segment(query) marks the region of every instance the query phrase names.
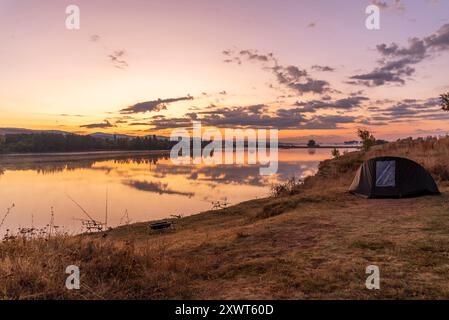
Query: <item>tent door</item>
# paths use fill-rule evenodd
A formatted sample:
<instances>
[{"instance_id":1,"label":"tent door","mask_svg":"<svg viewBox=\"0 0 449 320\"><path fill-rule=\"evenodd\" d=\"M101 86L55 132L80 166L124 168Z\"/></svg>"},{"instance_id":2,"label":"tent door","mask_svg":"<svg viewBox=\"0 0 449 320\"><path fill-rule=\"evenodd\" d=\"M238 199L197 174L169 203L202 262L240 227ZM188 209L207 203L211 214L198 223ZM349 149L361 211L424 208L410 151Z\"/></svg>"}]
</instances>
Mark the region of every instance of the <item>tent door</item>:
<instances>
[{"instance_id":1,"label":"tent door","mask_svg":"<svg viewBox=\"0 0 449 320\"><path fill-rule=\"evenodd\" d=\"M397 162L394 160L378 160L375 164L374 183L374 189L372 195L374 197L397 197L400 191L399 186L398 175L398 169L396 166Z\"/></svg>"},{"instance_id":2,"label":"tent door","mask_svg":"<svg viewBox=\"0 0 449 320\"><path fill-rule=\"evenodd\" d=\"M392 160L393 161L377 161L376 164L376 181L375 186L378 187L396 187L396 161Z\"/></svg>"}]
</instances>

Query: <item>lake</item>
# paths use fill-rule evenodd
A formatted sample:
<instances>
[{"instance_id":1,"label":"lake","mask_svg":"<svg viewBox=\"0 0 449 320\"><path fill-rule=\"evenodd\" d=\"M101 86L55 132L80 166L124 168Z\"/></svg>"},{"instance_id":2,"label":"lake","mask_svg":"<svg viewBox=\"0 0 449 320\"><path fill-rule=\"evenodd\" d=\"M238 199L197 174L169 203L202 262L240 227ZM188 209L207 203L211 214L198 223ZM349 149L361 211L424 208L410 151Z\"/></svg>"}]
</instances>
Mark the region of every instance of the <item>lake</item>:
<instances>
[{"instance_id":1,"label":"lake","mask_svg":"<svg viewBox=\"0 0 449 320\"><path fill-rule=\"evenodd\" d=\"M213 201L224 201L235 204L246 200L268 196L271 184L285 181L291 177L302 178L314 174L320 161L330 158L331 149L279 149L278 173L271 176L260 176L258 165L187 165L173 164L167 154L131 153L101 153L54 155L0 156L0 224L9 206L14 205L0 230L1 235L8 229L15 233L19 227L44 227L52 223L62 231L76 233L85 231L80 220L88 217L82 208L95 220L105 221L107 211L108 226L166 218L172 215L189 215L211 209Z\"/></svg>"}]
</instances>

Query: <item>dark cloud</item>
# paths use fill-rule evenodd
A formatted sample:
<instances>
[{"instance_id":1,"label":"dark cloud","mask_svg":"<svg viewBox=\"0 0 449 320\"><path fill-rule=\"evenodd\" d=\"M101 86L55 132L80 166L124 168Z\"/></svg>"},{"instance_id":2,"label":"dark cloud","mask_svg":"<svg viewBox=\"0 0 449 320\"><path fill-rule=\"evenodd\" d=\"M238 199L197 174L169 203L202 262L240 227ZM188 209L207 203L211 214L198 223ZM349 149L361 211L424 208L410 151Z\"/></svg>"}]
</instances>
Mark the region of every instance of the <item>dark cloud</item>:
<instances>
[{"instance_id":1,"label":"dark cloud","mask_svg":"<svg viewBox=\"0 0 449 320\"><path fill-rule=\"evenodd\" d=\"M277 125L282 126L296 126L301 117L297 114L289 119L276 116L270 116L268 113L268 106L260 104L256 105L237 107L230 107L214 108L211 110L199 112L197 113L198 119L205 125L212 126L236 128L237 127L276 127Z\"/></svg>"},{"instance_id":2,"label":"dark cloud","mask_svg":"<svg viewBox=\"0 0 449 320\"><path fill-rule=\"evenodd\" d=\"M359 96L363 94L364 94L364 90L357 90L359 91L352 92L351 91L350 96Z\"/></svg>"},{"instance_id":3,"label":"dark cloud","mask_svg":"<svg viewBox=\"0 0 449 320\"><path fill-rule=\"evenodd\" d=\"M376 101L376 105L365 105L371 100L364 96L349 96L345 98L334 100L315 100L298 102L291 108L279 108L275 110L264 104L245 106L222 107L211 105L208 110L188 113L182 117L170 118L160 115L152 117L149 121L140 125L147 125L154 130L181 128L191 128L193 120L198 120L205 126L227 128L260 128L286 130L323 129L338 129L348 123L375 126L381 126L393 123L418 121L423 120L449 120L449 113L443 112L440 107L438 98L434 98L422 100L416 99L404 99L400 101L383 100ZM325 111L334 111L338 114L324 114ZM347 114L354 111L359 111L357 115ZM367 111L361 114L361 110Z\"/></svg>"},{"instance_id":4,"label":"dark cloud","mask_svg":"<svg viewBox=\"0 0 449 320\"><path fill-rule=\"evenodd\" d=\"M59 116L64 117L85 117L84 115L76 114L59 114Z\"/></svg>"},{"instance_id":5,"label":"dark cloud","mask_svg":"<svg viewBox=\"0 0 449 320\"><path fill-rule=\"evenodd\" d=\"M193 100L193 96L188 95L184 97L175 98L161 99L138 103L134 105L128 107L121 110L120 113L125 114L143 113L148 112L156 112L167 109L167 105L175 102L189 100Z\"/></svg>"},{"instance_id":6,"label":"dark cloud","mask_svg":"<svg viewBox=\"0 0 449 320\"><path fill-rule=\"evenodd\" d=\"M312 68L314 70L324 72L334 72L335 70L336 69L328 66L313 65Z\"/></svg>"},{"instance_id":7,"label":"dark cloud","mask_svg":"<svg viewBox=\"0 0 449 320\"><path fill-rule=\"evenodd\" d=\"M407 122L425 120L445 120L449 119L449 114L441 110L438 98L431 98L423 100L413 99L405 99L385 107L384 108L376 107L369 108L372 115L366 118L372 125L378 124L377 121L391 123Z\"/></svg>"},{"instance_id":8,"label":"dark cloud","mask_svg":"<svg viewBox=\"0 0 449 320\"><path fill-rule=\"evenodd\" d=\"M310 78L307 78L305 83L300 83L298 82L294 83L290 83L289 82L288 87L294 90L299 94L310 93L320 94L331 91L330 90L329 84L327 81L321 80L315 80L309 77Z\"/></svg>"},{"instance_id":9,"label":"dark cloud","mask_svg":"<svg viewBox=\"0 0 449 320\"><path fill-rule=\"evenodd\" d=\"M243 64L240 58L241 57L236 56L232 50L223 50L222 53L226 58L222 61L226 63L235 63L239 65Z\"/></svg>"},{"instance_id":10,"label":"dark cloud","mask_svg":"<svg viewBox=\"0 0 449 320\"><path fill-rule=\"evenodd\" d=\"M115 67L120 69L124 69L128 67L129 66L127 62L124 58L126 54L126 51L122 50L119 50L115 51L109 55L108 56L110 60L114 66Z\"/></svg>"},{"instance_id":11,"label":"dark cloud","mask_svg":"<svg viewBox=\"0 0 449 320\"><path fill-rule=\"evenodd\" d=\"M120 69L124 69L128 67L129 65L125 58L126 54L126 50L120 49L122 50L116 50L109 54L107 56L110 61L114 67ZM101 36L97 34L94 34L90 35L89 40L90 42L99 43L101 39Z\"/></svg>"},{"instance_id":12,"label":"dark cloud","mask_svg":"<svg viewBox=\"0 0 449 320\"><path fill-rule=\"evenodd\" d=\"M350 97L341 99L331 102L329 101L315 100L304 102L296 102L295 105L299 107L299 111L303 113L313 113L319 110L324 110L333 109L338 110L351 111L355 109L360 108L363 102L369 101L369 98L362 96L352 96Z\"/></svg>"},{"instance_id":13,"label":"dark cloud","mask_svg":"<svg viewBox=\"0 0 449 320\"><path fill-rule=\"evenodd\" d=\"M353 123L357 121L357 117L353 116L337 115L320 115L313 117L303 125L302 129L337 129L340 124L344 124Z\"/></svg>"},{"instance_id":14,"label":"dark cloud","mask_svg":"<svg viewBox=\"0 0 449 320\"><path fill-rule=\"evenodd\" d=\"M281 66L277 65L272 68L273 73L276 77L278 83L294 91L298 94L301 95L305 93L313 93L320 94L325 93L331 91L328 82L323 80L316 80L309 76L306 70L300 69L298 67L290 65L291 66Z\"/></svg>"},{"instance_id":15,"label":"dark cloud","mask_svg":"<svg viewBox=\"0 0 449 320\"><path fill-rule=\"evenodd\" d=\"M449 49L449 24L445 24L434 34L431 35L425 38L425 42L428 48L435 49L433 50L439 51L443 51Z\"/></svg>"},{"instance_id":16,"label":"dark cloud","mask_svg":"<svg viewBox=\"0 0 449 320\"><path fill-rule=\"evenodd\" d=\"M239 52L240 56L245 57L249 60L255 60L261 62L277 61L276 60L272 53L266 54L260 54L255 50L242 50Z\"/></svg>"},{"instance_id":17,"label":"dark cloud","mask_svg":"<svg viewBox=\"0 0 449 320\"><path fill-rule=\"evenodd\" d=\"M269 110L269 106L262 104L257 105L230 107L221 107L211 106L210 110L194 113L190 113L181 118L170 118L162 117L154 118L148 123L153 129L160 130L172 128L191 128L193 119L200 121L204 126L232 128L257 128L290 129L335 129L341 124L349 123L355 121L356 117L351 116L333 115L315 115L306 117L302 115L303 108L281 108L273 112Z\"/></svg>"},{"instance_id":18,"label":"dark cloud","mask_svg":"<svg viewBox=\"0 0 449 320\"><path fill-rule=\"evenodd\" d=\"M364 85L370 87L376 86L380 86L389 83L394 83L402 85L406 81L401 77L405 75L411 75L414 71L413 67L404 71L400 70L397 72L388 71L388 70L377 69L369 73L356 75L350 78L357 81L350 81L347 83L351 84Z\"/></svg>"},{"instance_id":19,"label":"dark cloud","mask_svg":"<svg viewBox=\"0 0 449 320\"><path fill-rule=\"evenodd\" d=\"M314 22L312 22L308 24L307 27L310 28L314 28L316 25L316 23Z\"/></svg>"},{"instance_id":20,"label":"dark cloud","mask_svg":"<svg viewBox=\"0 0 449 320\"><path fill-rule=\"evenodd\" d=\"M151 120L149 121L148 125L153 127L156 130L160 130L178 128L188 128L192 126L192 118L186 117L172 118L168 118L164 116L158 116L160 117L155 117Z\"/></svg>"},{"instance_id":21,"label":"dark cloud","mask_svg":"<svg viewBox=\"0 0 449 320\"><path fill-rule=\"evenodd\" d=\"M145 122L133 122L128 124L131 126L147 126L151 123Z\"/></svg>"},{"instance_id":22,"label":"dark cloud","mask_svg":"<svg viewBox=\"0 0 449 320\"><path fill-rule=\"evenodd\" d=\"M243 58L247 61L254 61L262 64L263 70L271 71L273 73L278 84L288 88L296 93L296 94L301 95L305 93L310 93L321 94L332 91L328 82L324 80L317 80L310 76L306 70L293 65L280 65L277 58L272 53L262 54L255 50L242 50L236 53L231 50L225 50L226 62L230 63L234 62L241 63Z\"/></svg>"},{"instance_id":23,"label":"dark cloud","mask_svg":"<svg viewBox=\"0 0 449 320\"><path fill-rule=\"evenodd\" d=\"M428 58L434 57L437 53L449 50L449 24L444 24L438 31L431 35L423 38L411 38L407 47L400 47L396 42L389 45L385 44L381 44L377 46L377 50L381 56L379 63L379 67L368 73L360 74L352 76L349 84L358 84L368 86L379 86L387 84L394 84L403 85L408 77L412 76L416 72L413 66Z\"/></svg>"},{"instance_id":24,"label":"dark cloud","mask_svg":"<svg viewBox=\"0 0 449 320\"><path fill-rule=\"evenodd\" d=\"M122 120L124 119L115 121L115 124L125 124L129 122L126 120Z\"/></svg>"},{"instance_id":25,"label":"dark cloud","mask_svg":"<svg viewBox=\"0 0 449 320\"><path fill-rule=\"evenodd\" d=\"M92 129L95 128L108 128L115 127L115 125L110 123L108 120L104 120L104 122L102 123L96 123L84 125L82 125L79 127Z\"/></svg>"}]
</instances>

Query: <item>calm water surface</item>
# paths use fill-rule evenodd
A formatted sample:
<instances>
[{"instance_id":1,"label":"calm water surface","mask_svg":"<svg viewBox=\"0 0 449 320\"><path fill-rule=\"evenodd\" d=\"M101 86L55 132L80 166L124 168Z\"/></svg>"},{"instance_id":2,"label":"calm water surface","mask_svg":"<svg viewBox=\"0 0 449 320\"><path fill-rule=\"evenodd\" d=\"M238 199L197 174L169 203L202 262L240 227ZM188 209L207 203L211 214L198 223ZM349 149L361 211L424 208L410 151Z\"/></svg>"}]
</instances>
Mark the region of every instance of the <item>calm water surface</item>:
<instances>
[{"instance_id":1,"label":"calm water surface","mask_svg":"<svg viewBox=\"0 0 449 320\"><path fill-rule=\"evenodd\" d=\"M71 233L83 232L80 219L86 219L85 214L68 198L70 197L80 204L95 220L104 221L106 213L106 194L108 194L108 226L116 226L126 221L137 222L165 218L171 215L188 215L213 208L211 201L227 201L234 204L247 200L268 195L271 184L284 181L293 176L300 178L314 174L320 161L330 158L331 149L318 149L314 150L302 149L280 149L279 154L278 174L271 176L260 176L258 165L174 165L166 155L122 155L97 155L88 160L79 155L0 157L0 222L8 208L14 203L14 207L0 230L0 234L4 234L7 228L13 231L21 227L44 227L50 223L52 207L54 214L54 224Z\"/></svg>"}]
</instances>

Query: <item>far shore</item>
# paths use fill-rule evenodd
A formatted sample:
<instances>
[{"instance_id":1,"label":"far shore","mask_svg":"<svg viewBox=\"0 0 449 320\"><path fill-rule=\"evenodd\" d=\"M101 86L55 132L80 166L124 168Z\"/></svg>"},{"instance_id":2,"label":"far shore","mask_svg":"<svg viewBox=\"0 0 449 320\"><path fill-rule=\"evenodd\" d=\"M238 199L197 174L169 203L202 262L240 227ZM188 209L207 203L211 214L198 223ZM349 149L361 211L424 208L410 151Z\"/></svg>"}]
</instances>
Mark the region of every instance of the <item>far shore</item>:
<instances>
[{"instance_id":1,"label":"far shore","mask_svg":"<svg viewBox=\"0 0 449 320\"><path fill-rule=\"evenodd\" d=\"M31 153L33 152L27 153L0 153L0 156L50 156L71 155L75 155L73 156L82 155L94 155L117 154L157 154L165 152L169 152L169 150L113 150L107 151L90 151L68 152L53 152Z\"/></svg>"},{"instance_id":2,"label":"far shore","mask_svg":"<svg viewBox=\"0 0 449 320\"><path fill-rule=\"evenodd\" d=\"M170 151L168 150L157 150L125 151L119 150L121 151L96 151L74 152L66 152L34 153L8 153L0 154L0 164L4 164L31 161L35 162L60 161L65 161L68 159L76 161L77 160L87 160L104 159L125 156L136 156L159 155L168 155Z\"/></svg>"},{"instance_id":3,"label":"far shore","mask_svg":"<svg viewBox=\"0 0 449 320\"><path fill-rule=\"evenodd\" d=\"M64 152L34 152L12 153L4 153L0 152L0 160L5 157L24 157L22 156L31 157L42 157L49 156L47 157L62 156L94 156L101 155L99 156L110 155L120 155L127 154L138 155L159 154L168 153L171 151L167 149L168 150L112 150L90 151ZM346 148L351 149L359 149L361 146L350 145L346 146L342 145L320 145L313 147L304 146L298 145L279 145L278 148L281 149L335 149L333 148L342 149Z\"/></svg>"},{"instance_id":4,"label":"far shore","mask_svg":"<svg viewBox=\"0 0 449 320\"><path fill-rule=\"evenodd\" d=\"M169 155L170 150L112 150L108 151L90 151L68 152L62 152L22 153L0 153L0 165L4 165L30 162L49 162L68 161L66 160L74 161L87 160L108 159L120 157L136 156L140 156L161 155L159 156ZM333 148L342 149L359 149L359 146L319 146L311 148L306 146L279 146L279 149L335 149Z\"/></svg>"},{"instance_id":5,"label":"far shore","mask_svg":"<svg viewBox=\"0 0 449 320\"><path fill-rule=\"evenodd\" d=\"M361 147L362 146L354 145L321 145L323 146L320 145L312 147L307 146L287 145L280 145L279 148L282 149L336 149L360 149Z\"/></svg>"}]
</instances>

